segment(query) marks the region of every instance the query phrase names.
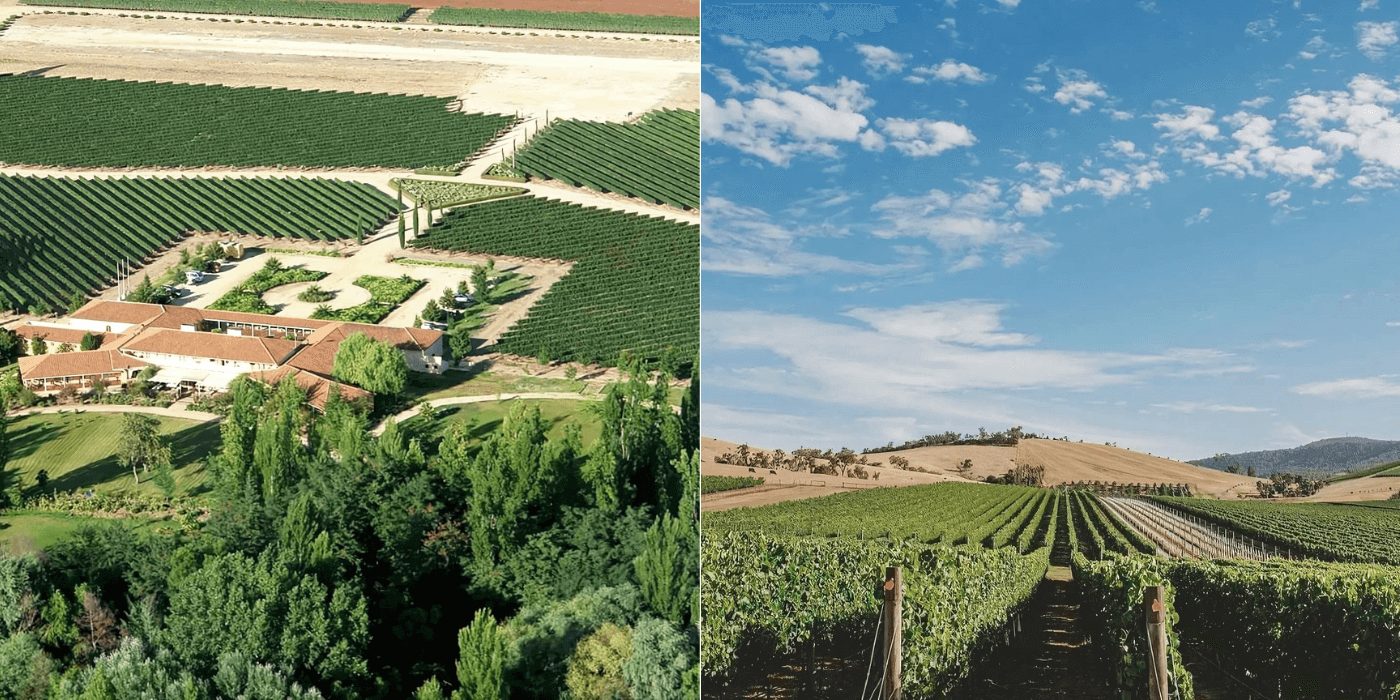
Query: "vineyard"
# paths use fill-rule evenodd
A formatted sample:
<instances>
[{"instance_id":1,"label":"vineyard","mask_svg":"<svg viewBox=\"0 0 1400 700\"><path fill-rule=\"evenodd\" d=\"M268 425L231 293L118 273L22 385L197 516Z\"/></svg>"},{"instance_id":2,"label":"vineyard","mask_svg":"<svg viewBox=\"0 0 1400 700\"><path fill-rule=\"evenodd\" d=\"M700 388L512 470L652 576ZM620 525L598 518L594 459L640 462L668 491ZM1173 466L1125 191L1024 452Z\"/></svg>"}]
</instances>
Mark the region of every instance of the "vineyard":
<instances>
[{"instance_id":1,"label":"vineyard","mask_svg":"<svg viewBox=\"0 0 1400 700\"><path fill-rule=\"evenodd\" d=\"M1310 543L1317 557L1386 563L1393 550L1400 512L1385 504L1346 505L1249 503L1163 497L1101 497L1086 489L1063 490L947 483L859 492L707 514L702 549L706 682L734 683L732 665L773 673L756 658L776 652L786 665L802 665L807 657L790 652L812 642L812 635L859 637L869 650L870 636L860 636L880 602L872 591L883 565L905 565L906 602L939 586L910 582L927 574L918 557L993 556L1033 580L1011 577L962 582L969 591L941 590L939 601L973 615L988 614L988 624L963 623L981 631L980 643L940 612L918 619L904 612L906 697L940 697L973 670L996 665L962 649L991 650L997 621L1026 604L1050 558L1070 565L1089 656L1106 663L1106 687L1125 698L1148 698L1149 650L1143 630L1141 602L1145 586L1164 586L1168 611L1168 679L1172 697L1194 698L1192 668L1209 667L1259 695L1335 699L1400 697L1400 628L1392 623L1400 609L1400 568L1379 564L1351 564L1279 559L1279 541L1287 538L1298 554ZM909 639L917 635L960 640L936 651L947 665L930 664ZM941 574L956 581L957 566Z\"/></svg>"},{"instance_id":2,"label":"vineyard","mask_svg":"<svg viewBox=\"0 0 1400 700\"><path fill-rule=\"evenodd\" d=\"M550 12L521 10L440 7L429 17L432 23L447 25L482 26L564 30L632 32L658 34L699 35L699 18L655 15L639 15L569 12Z\"/></svg>"},{"instance_id":3,"label":"vineyard","mask_svg":"<svg viewBox=\"0 0 1400 700\"><path fill-rule=\"evenodd\" d=\"M850 537L858 539L889 539L954 545L971 544L995 547L1014 545L1023 553L1051 545L1055 539L1057 494L1050 490L1016 486L996 486L962 483L941 483L898 488L878 489L810 499L788 501L756 508L743 508L706 514L705 533L752 532L803 537Z\"/></svg>"},{"instance_id":4,"label":"vineyard","mask_svg":"<svg viewBox=\"0 0 1400 700\"><path fill-rule=\"evenodd\" d=\"M701 493L706 494L759 486L764 484L764 479L748 477L731 477L707 475L701 475Z\"/></svg>"},{"instance_id":5,"label":"vineyard","mask_svg":"<svg viewBox=\"0 0 1400 700\"><path fill-rule=\"evenodd\" d=\"M514 171L533 177L557 180L603 192L614 192L656 203L692 210L699 207L700 150L699 115L697 111L661 110L646 114L637 124L604 123L575 120L553 121L516 154L512 164Z\"/></svg>"},{"instance_id":6,"label":"vineyard","mask_svg":"<svg viewBox=\"0 0 1400 700\"><path fill-rule=\"evenodd\" d=\"M615 363L621 350L630 350L645 358L660 358L669 346L685 357L696 357L699 347L699 226L533 197L518 197L454 209L411 244L416 247L504 256L562 259L576 262L570 273L551 288L520 322L511 327L495 347L497 351L546 359L605 364Z\"/></svg>"},{"instance_id":7,"label":"vineyard","mask_svg":"<svg viewBox=\"0 0 1400 700\"><path fill-rule=\"evenodd\" d=\"M1400 512L1322 503L1290 503L1286 504L1163 497L1154 497L1155 502L1193 514L1269 544L1290 548L1300 555L1330 561L1400 565Z\"/></svg>"},{"instance_id":8,"label":"vineyard","mask_svg":"<svg viewBox=\"0 0 1400 700\"><path fill-rule=\"evenodd\" d=\"M701 633L702 665L707 696L713 687L726 685L730 669L748 656L771 656L775 650L814 644L814 632L843 622L873 618L882 605L875 589L886 566L904 566L903 649L904 694L908 698L940 697L965 677L973 659L985 652L989 641L1008 625L1037 588L1049 564L1049 549L1042 548L1025 557L1010 549L987 550L979 547L949 547L883 539L870 541L848 539L826 540L734 532L714 535L707 526L701 546L701 602L705 617Z\"/></svg>"},{"instance_id":9,"label":"vineyard","mask_svg":"<svg viewBox=\"0 0 1400 700\"><path fill-rule=\"evenodd\" d=\"M80 167L114 167L271 166L416 168L453 165L467 158L513 123L515 117L447 111L454 98L181 84L9 75L0 79L0 158L6 163Z\"/></svg>"},{"instance_id":10,"label":"vineyard","mask_svg":"<svg viewBox=\"0 0 1400 700\"><path fill-rule=\"evenodd\" d=\"M387 222L397 212L396 202L373 187L362 183L306 178L282 179L246 178L44 178L0 175L0 290L9 302L22 306L45 304L61 309L75 293L83 294L110 284L120 260L141 261L191 231L231 232L320 240L349 238Z\"/></svg>"},{"instance_id":11,"label":"vineyard","mask_svg":"<svg viewBox=\"0 0 1400 700\"><path fill-rule=\"evenodd\" d=\"M300 18L396 22L402 21L411 11L410 5L345 2L329 2L312 0L21 0L21 4L50 6L176 12L209 13L254 16L294 17Z\"/></svg>"}]
</instances>

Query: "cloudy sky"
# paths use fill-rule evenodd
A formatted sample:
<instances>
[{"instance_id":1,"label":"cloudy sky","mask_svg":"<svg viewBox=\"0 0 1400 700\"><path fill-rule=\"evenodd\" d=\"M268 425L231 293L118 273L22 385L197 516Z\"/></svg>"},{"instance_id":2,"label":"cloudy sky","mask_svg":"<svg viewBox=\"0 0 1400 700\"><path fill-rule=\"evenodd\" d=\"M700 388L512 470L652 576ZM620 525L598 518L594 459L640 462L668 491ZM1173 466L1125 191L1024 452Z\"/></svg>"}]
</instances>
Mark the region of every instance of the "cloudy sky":
<instances>
[{"instance_id":1,"label":"cloudy sky","mask_svg":"<svg viewBox=\"0 0 1400 700\"><path fill-rule=\"evenodd\" d=\"M1012 426L1191 460L1223 452L1280 448L1345 434L1400 440L1400 196L1400 0L1193 3L1049 0L945 0L884 10L885 19L841 26L819 10L790 31L762 31L760 20L706 21L702 38L704 434L769 447L867 447L949 430L968 432Z\"/></svg>"}]
</instances>

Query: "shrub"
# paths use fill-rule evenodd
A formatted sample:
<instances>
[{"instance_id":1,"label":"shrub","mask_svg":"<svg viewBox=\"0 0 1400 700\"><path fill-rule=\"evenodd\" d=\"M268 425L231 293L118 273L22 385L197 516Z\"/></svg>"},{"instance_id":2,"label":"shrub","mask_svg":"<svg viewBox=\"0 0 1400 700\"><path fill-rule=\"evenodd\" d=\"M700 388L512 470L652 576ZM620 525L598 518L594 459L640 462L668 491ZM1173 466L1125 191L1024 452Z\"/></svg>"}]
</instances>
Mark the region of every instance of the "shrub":
<instances>
[{"instance_id":1,"label":"shrub","mask_svg":"<svg viewBox=\"0 0 1400 700\"><path fill-rule=\"evenodd\" d=\"M632 631L612 623L606 623L580 642L570 660L565 683L576 700L616 700L627 697L627 686L623 676L623 666L630 658L632 651Z\"/></svg>"}]
</instances>

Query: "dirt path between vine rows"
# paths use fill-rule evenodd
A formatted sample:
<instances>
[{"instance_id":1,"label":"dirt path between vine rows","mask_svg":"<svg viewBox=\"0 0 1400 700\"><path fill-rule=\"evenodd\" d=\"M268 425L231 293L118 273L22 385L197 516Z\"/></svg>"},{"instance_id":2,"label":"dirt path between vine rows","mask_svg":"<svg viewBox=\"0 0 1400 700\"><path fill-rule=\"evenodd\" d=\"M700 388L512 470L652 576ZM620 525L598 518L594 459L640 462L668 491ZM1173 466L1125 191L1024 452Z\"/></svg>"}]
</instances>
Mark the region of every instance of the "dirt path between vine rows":
<instances>
[{"instance_id":1,"label":"dirt path between vine rows","mask_svg":"<svg viewBox=\"0 0 1400 700\"><path fill-rule=\"evenodd\" d=\"M982 668L975 671L957 697L985 700L1113 700L1114 696L1109 687L1107 669L1094 656L1088 644L1088 636L1079 619L1080 602L1078 588L1068 567L1052 566L1041 586L1022 616L1022 629L1007 647L995 652Z\"/></svg>"}]
</instances>

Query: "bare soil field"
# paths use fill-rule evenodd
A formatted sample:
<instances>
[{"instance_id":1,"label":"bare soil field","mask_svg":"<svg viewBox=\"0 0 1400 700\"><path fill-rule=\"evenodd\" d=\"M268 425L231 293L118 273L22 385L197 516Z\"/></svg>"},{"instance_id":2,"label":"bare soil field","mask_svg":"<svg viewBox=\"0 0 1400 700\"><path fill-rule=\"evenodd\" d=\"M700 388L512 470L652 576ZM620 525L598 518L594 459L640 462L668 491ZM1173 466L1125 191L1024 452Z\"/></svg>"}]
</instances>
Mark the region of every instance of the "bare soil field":
<instances>
[{"instance_id":1,"label":"bare soil field","mask_svg":"<svg viewBox=\"0 0 1400 700\"><path fill-rule=\"evenodd\" d=\"M641 15L661 15L691 17L699 17L699 2L695 0L661 0L657 1L639 0L411 0L407 3L414 7L429 8L445 7L525 10L549 12L587 12ZM338 0L344 2L378 3L386 0Z\"/></svg>"},{"instance_id":2,"label":"bare soil field","mask_svg":"<svg viewBox=\"0 0 1400 700\"><path fill-rule=\"evenodd\" d=\"M729 476L760 476L769 484L806 487L774 490L750 494L740 502L737 495L709 502L713 495L702 496L702 510L759 505L847 491L843 484L859 487L901 486L948 481L982 481L985 477L1002 475L1017 464L1041 465L1046 468L1046 484L1080 481L1114 481L1122 483L1189 483L1197 493L1210 497L1232 499L1253 492L1256 480L1119 448L1100 445L1043 440L1022 440L1016 447L968 446L929 447L867 455L870 461L884 466L867 468L880 479L860 480L776 469L776 475L760 468L750 475L748 468L715 463L715 458L726 452L735 452L738 444L710 438L701 438L702 474ZM886 465L894 454L909 460L911 466L926 468L928 473L900 470ZM958 475L958 465L969 458L973 463L971 480ZM823 488L810 486L815 481L825 481ZM770 452L752 447L755 452Z\"/></svg>"},{"instance_id":3,"label":"bare soil field","mask_svg":"<svg viewBox=\"0 0 1400 700\"><path fill-rule=\"evenodd\" d=\"M867 468L872 474L879 474L879 478L862 479L780 470L756 469L750 474L749 468L717 463L714 459L723 453L735 451L739 444L706 437L701 437L701 473L705 475L728 476L758 476L765 480L764 487L702 495L702 511L713 511L739 507L749 507L847 492L852 489L910 485L965 480L953 474L932 474L900 470L885 466ZM887 460L875 459L873 454L871 461L886 464ZM754 452L768 453L772 451L753 448Z\"/></svg>"},{"instance_id":4,"label":"bare soil field","mask_svg":"<svg viewBox=\"0 0 1400 700\"><path fill-rule=\"evenodd\" d=\"M95 13L88 15L28 14L0 35L0 72L41 71L52 76L139 80L451 96L462 98L466 110L508 114L622 121L630 114L661 108L699 108L699 46L689 42L609 40L546 36L522 37L417 28L395 30L389 25L344 26L200 21L190 18L142 19Z\"/></svg>"}]
</instances>

